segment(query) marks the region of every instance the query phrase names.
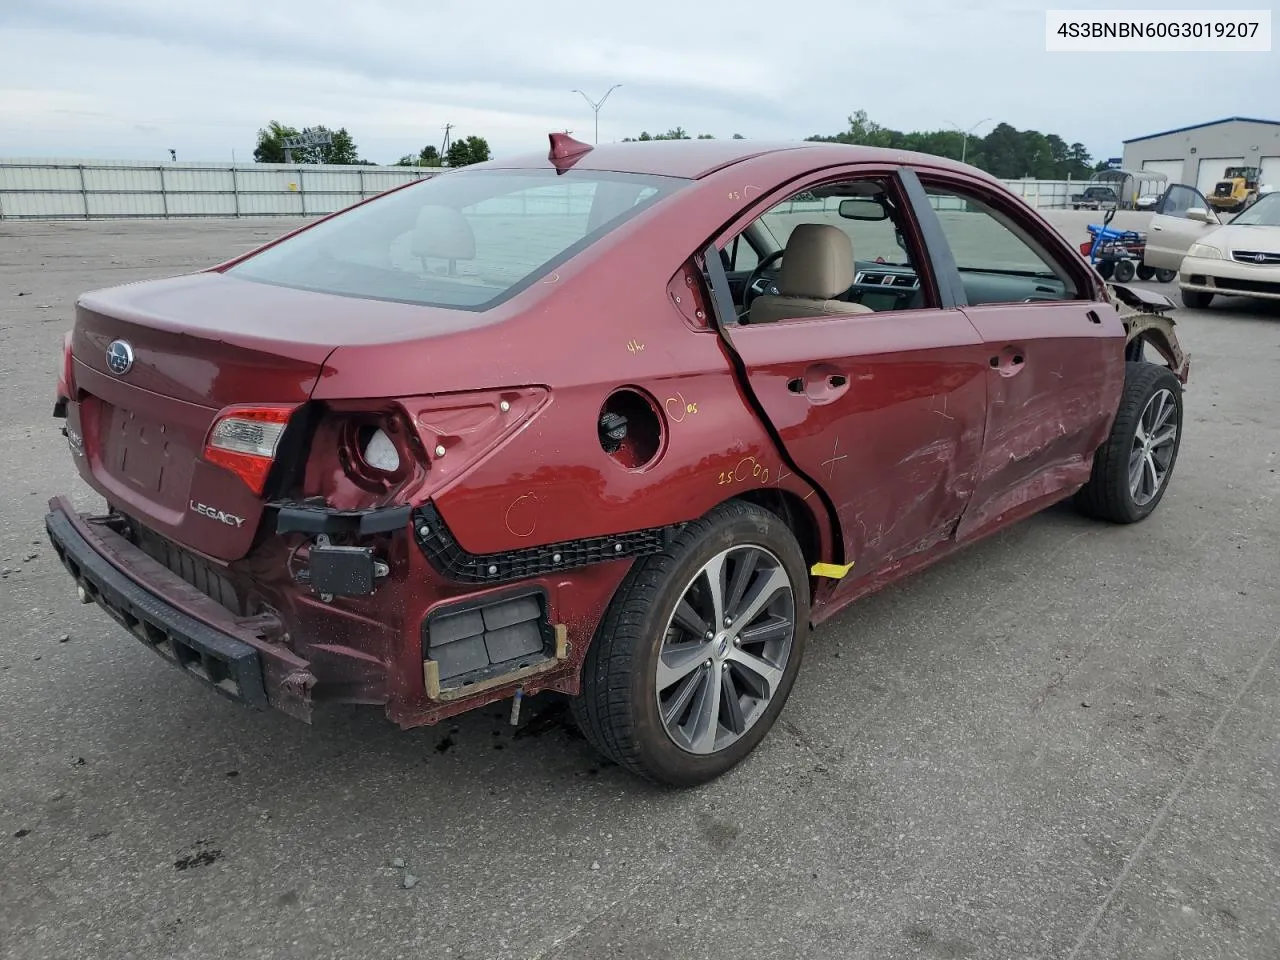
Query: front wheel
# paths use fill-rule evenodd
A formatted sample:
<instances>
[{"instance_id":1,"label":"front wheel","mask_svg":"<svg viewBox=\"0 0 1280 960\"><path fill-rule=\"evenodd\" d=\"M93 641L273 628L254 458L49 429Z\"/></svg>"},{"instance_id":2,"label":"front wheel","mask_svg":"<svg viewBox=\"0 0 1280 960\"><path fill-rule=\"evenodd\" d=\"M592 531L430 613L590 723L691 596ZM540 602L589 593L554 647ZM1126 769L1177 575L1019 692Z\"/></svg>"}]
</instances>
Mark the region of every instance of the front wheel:
<instances>
[{"instance_id":1,"label":"front wheel","mask_svg":"<svg viewBox=\"0 0 1280 960\"><path fill-rule=\"evenodd\" d=\"M670 786L693 786L714 779L741 761L762 741L784 706L800 667L809 615L808 575L804 557L793 534L778 516L755 505L733 500L685 527L667 551L637 561L612 601L584 661L581 694L571 701L574 718L588 740L603 754L639 776Z\"/></svg>"},{"instance_id":2,"label":"front wheel","mask_svg":"<svg viewBox=\"0 0 1280 960\"><path fill-rule=\"evenodd\" d=\"M1173 281L1177 275L1176 269L1157 269L1155 272L1155 279L1161 283L1168 283Z\"/></svg>"},{"instance_id":3,"label":"front wheel","mask_svg":"<svg viewBox=\"0 0 1280 960\"><path fill-rule=\"evenodd\" d=\"M1156 273L1154 268L1144 264L1137 267L1137 276L1139 280L1146 281L1150 281L1155 277Z\"/></svg>"},{"instance_id":4,"label":"front wheel","mask_svg":"<svg viewBox=\"0 0 1280 960\"><path fill-rule=\"evenodd\" d=\"M1134 279L1136 271L1135 263L1131 260L1123 259L1116 262L1114 268L1114 278L1117 283L1127 283Z\"/></svg>"},{"instance_id":5,"label":"front wheel","mask_svg":"<svg viewBox=\"0 0 1280 960\"><path fill-rule=\"evenodd\" d=\"M1090 479L1076 496L1077 505L1087 515L1118 523L1137 523L1154 511L1168 487L1180 446L1183 418L1182 385L1170 369L1153 363L1127 362L1124 387L1118 411L1109 437L1096 452Z\"/></svg>"},{"instance_id":6,"label":"front wheel","mask_svg":"<svg viewBox=\"0 0 1280 960\"><path fill-rule=\"evenodd\" d=\"M1213 300L1214 294L1202 291L1183 289L1180 292L1181 299L1185 307L1192 309L1207 309Z\"/></svg>"}]
</instances>

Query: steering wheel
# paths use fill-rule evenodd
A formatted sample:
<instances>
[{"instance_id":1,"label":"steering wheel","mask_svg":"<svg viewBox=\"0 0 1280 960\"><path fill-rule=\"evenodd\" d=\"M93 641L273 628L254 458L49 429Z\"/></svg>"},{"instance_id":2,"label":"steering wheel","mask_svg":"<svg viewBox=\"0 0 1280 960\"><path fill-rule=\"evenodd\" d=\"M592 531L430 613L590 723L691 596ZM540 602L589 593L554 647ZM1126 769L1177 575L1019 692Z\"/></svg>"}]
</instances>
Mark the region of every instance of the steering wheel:
<instances>
[{"instance_id":1,"label":"steering wheel","mask_svg":"<svg viewBox=\"0 0 1280 960\"><path fill-rule=\"evenodd\" d=\"M751 304L757 295L753 289L755 284L766 269L778 261L784 255L785 249L779 249L767 255L759 261L747 279L743 294L743 312L749 310Z\"/></svg>"}]
</instances>

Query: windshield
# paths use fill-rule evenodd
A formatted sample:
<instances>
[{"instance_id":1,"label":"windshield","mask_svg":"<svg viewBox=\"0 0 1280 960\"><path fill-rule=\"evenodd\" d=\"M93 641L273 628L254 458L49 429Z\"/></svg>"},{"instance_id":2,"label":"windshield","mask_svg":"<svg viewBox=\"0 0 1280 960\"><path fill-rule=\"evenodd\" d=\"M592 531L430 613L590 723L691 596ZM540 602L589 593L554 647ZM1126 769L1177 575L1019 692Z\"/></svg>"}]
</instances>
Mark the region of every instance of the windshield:
<instances>
[{"instance_id":1,"label":"windshield","mask_svg":"<svg viewBox=\"0 0 1280 960\"><path fill-rule=\"evenodd\" d=\"M587 171L558 174L555 170L475 170L452 172L429 178L354 208L267 249L227 270L239 278L332 294L474 310L487 309L512 296L631 217L687 182L680 179Z\"/></svg>"},{"instance_id":2,"label":"windshield","mask_svg":"<svg viewBox=\"0 0 1280 960\"><path fill-rule=\"evenodd\" d=\"M1234 225L1254 225L1275 227L1280 226L1280 192L1273 192L1265 195L1228 222Z\"/></svg>"}]
</instances>

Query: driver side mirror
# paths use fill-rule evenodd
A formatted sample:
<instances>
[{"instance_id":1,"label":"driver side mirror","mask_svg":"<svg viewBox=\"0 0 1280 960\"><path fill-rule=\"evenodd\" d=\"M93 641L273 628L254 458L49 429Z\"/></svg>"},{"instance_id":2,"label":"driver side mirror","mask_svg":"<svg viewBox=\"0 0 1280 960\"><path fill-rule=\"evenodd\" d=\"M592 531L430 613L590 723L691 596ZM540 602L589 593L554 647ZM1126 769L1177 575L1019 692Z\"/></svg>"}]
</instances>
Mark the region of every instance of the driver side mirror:
<instances>
[{"instance_id":1,"label":"driver side mirror","mask_svg":"<svg viewBox=\"0 0 1280 960\"><path fill-rule=\"evenodd\" d=\"M1190 207L1186 212L1187 219L1207 224L1212 223L1216 223L1217 219L1212 215L1210 211L1203 207Z\"/></svg>"}]
</instances>

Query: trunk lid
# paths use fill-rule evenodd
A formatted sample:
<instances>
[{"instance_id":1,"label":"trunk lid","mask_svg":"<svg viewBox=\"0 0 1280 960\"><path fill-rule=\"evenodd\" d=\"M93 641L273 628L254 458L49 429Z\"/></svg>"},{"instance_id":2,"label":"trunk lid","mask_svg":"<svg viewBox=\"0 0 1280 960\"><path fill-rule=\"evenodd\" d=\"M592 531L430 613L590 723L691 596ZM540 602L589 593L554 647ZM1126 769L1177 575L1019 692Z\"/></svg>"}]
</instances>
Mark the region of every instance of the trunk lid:
<instances>
[{"instance_id":1,"label":"trunk lid","mask_svg":"<svg viewBox=\"0 0 1280 960\"><path fill-rule=\"evenodd\" d=\"M79 444L72 444L82 476L117 508L169 539L223 562L243 557L252 545L263 511L263 500L228 471L202 460L205 439L220 410L232 404L301 404L309 399L325 370L325 360L339 344L413 339L475 318L403 304L354 299L260 283L211 272L123 286L87 294L78 300L72 340L73 369L79 402L71 405L68 424ZM119 342L116 351L133 362L113 368L107 353Z\"/></svg>"}]
</instances>

